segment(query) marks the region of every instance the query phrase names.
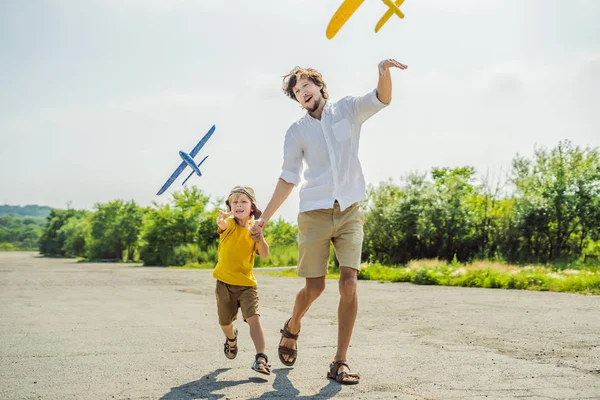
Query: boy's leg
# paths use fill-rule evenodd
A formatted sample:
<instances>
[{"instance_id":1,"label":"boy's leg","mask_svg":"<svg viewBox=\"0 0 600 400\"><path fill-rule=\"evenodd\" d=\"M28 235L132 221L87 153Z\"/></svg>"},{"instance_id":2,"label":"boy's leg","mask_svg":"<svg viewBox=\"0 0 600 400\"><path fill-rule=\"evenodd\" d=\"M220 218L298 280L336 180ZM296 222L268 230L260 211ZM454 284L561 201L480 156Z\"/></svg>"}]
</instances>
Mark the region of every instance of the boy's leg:
<instances>
[{"instance_id":1,"label":"boy's leg","mask_svg":"<svg viewBox=\"0 0 600 400\"><path fill-rule=\"evenodd\" d=\"M255 361L252 368L258 372L266 374L270 374L270 367L266 353L265 354L266 348L265 343L264 332L260 321L260 317L258 314L248 318L246 322L248 323L250 330L250 334L252 339L255 346L256 354Z\"/></svg>"},{"instance_id":2,"label":"boy's leg","mask_svg":"<svg viewBox=\"0 0 600 400\"><path fill-rule=\"evenodd\" d=\"M218 317L220 326L227 339L226 344L229 348L225 347L226 356L231 359L235 358L237 351L237 332L233 325L233 321L237 318L238 309L237 300L231 291L231 286L217 280L215 291Z\"/></svg>"},{"instance_id":3,"label":"boy's leg","mask_svg":"<svg viewBox=\"0 0 600 400\"><path fill-rule=\"evenodd\" d=\"M250 331L250 335L255 347L256 355L255 363L253 368L262 373L270 374L270 371L266 354L266 348L264 332L260 319L260 315L258 307L259 300L257 286L244 288L239 295L240 306L244 320L248 323Z\"/></svg>"},{"instance_id":4,"label":"boy's leg","mask_svg":"<svg viewBox=\"0 0 600 400\"><path fill-rule=\"evenodd\" d=\"M256 286L252 287L240 287L239 300L240 307L244 321L248 323L250 330L251 339L252 339L257 353L265 353L265 345L264 332L260 322L259 301L258 290Z\"/></svg>"},{"instance_id":5,"label":"boy's leg","mask_svg":"<svg viewBox=\"0 0 600 400\"><path fill-rule=\"evenodd\" d=\"M233 323L230 324L225 326L221 325L221 328L223 332L228 339L231 343L232 344L234 344L236 335L235 329Z\"/></svg>"},{"instance_id":6,"label":"boy's leg","mask_svg":"<svg viewBox=\"0 0 600 400\"><path fill-rule=\"evenodd\" d=\"M250 331L250 335L255 347L256 353L265 353L266 349L264 333L262 325L260 321L260 315L255 315L248 318L247 321Z\"/></svg>"},{"instance_id":7,"label":"boy's leg","mask_svg":"<svg viewBox=\"0 0 600 400\"><path fill-rule=\"evenodd\" d=\"M234 327L233 323L225 326L221 325L221 328L224 333L226 337L226 342L228 346L228 349L226 349L226 357L233 359L237 354L237 333Z\"/></svg>"}]
</instances>

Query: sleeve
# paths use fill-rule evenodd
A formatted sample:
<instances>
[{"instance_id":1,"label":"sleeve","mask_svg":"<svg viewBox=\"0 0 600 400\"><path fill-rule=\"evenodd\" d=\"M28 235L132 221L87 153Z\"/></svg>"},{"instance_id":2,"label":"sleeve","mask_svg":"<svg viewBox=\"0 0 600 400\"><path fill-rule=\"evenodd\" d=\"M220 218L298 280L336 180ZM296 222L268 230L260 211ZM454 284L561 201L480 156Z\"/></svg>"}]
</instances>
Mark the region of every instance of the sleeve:
<instances>
[{"instance_id":1,"label":"sleeve","mask_svg":"<svg viewBox=\"0 0 600 400\"><path fill-rule=\"evenodd\" d=\"M391 103L385 104L380 101L377 96L377 89L373 89L373 90L365 95L357 97L350 97L351 106L351 110L354 117L355 121L361 124L363 123L376 113L389 105Z\"/></svg>"},{"instance_id":2,"label":"sleeve","mask_svg":"<svg viewBox=\"0 0 600 400\"><path fill-rule=\"evenodd\" d=\"M293 134L291 129L288 129L284 142L283 163L280 178L289 183L296 185L300 184L301 178L300 176L302 169L303 151L294 135Z\"/></svg>"}]
</instances>

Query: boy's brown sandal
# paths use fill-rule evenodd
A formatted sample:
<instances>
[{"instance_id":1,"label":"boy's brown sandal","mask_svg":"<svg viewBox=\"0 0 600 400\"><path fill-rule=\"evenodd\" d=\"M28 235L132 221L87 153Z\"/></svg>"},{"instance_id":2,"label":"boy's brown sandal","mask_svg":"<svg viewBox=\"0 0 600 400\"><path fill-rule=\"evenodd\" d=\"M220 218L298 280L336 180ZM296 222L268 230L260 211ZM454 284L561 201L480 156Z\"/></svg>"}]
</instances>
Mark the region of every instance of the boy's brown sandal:
<instances>
[{"instance_id":1,"label":"boy's brown sandal","mask_svg":"<svg viewBox=\"0 0 600 400\"><path fill-rule=\"evenodd\" d=\"M255 357L255 360L252 366L252 369L258 372L266 375L270 375L270 366L268 363L268 358L266 354L262 353L257 353Z\"/></svg>"},{"instance_id":2,"label":"boy's brown sandal","mask_svg":"<svg viewBox=\"0 0 600 400\"><path fill-rule=\"evenodd\" d=\"M224 344L224 350L225 356L229 359L235 359L238 351L237 344L238 331L236 327L235 330L235 336L233 339L229 339L226 335L226 340ZM229 342L233 342L236 344L231 345L230 346Z\"/></svg>"}]
</instances>

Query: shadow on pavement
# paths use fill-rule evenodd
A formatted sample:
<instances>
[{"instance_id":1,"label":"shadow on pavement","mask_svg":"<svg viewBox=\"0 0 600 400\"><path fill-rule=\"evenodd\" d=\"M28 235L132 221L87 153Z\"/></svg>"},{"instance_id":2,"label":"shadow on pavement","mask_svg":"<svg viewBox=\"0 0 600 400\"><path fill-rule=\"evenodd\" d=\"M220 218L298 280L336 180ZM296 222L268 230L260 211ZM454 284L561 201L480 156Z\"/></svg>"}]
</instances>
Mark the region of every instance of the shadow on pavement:
<instances>
[{"instance_id":1,"label":"shadow on pavement","mask_svg":"<svg viewBox=\"0 0 600 400\"><path fill-rule=\"evenodd\" d=\"M217 376L222 373L229 370L231 368L221 368L200 378L200 379L171 389L171 391L160 398L162 400L220 399L228 396L224 394L213 393L228 388L251 383L265 383L270 382L264 378L252 377L244 380L230 381L217 381ZM276 398L289 398L306 400L311 399L328 399L335 396L342 389L340 384L331 380L327 385L321 388L317 394L304 396L299 396L299 390L294 387L288 377L290 369L284 368L271 371L275 376L273 383L273 391L266 392L259 397L253 398L253 400Z\"/></svg>"},{"instance_id":2,"label":"shadow on pavement","mask_svg":"<svg viewBox=\"0 0 600 400\"><path fill-rule=\"evenodd\" d=\"M216 381L218 375L230 369L231 368L221 368L202 377L198 380L171 389L171 391L160 398L162 400L175 400L210 399L219 399L227 396L225 395L212 392L220 391L227 388L250 383L267 383L267 380L259 377L252 377L244 380L232 381Z\"/></svg>"},{"instance_id":3,"label":"shadow on pavement","mask_svg":"<svg viewBox=\"0 0 600 400\"><path fill-rule=\"evenodd\" d=\"M251 399L253 400L275 398L312 399L328 399L334 396L341 391L342 385L332 380L325 386L321 388L317 394L304 396L299 396L299 391L293 385L289 379L288 376L290 369L288 368L278 369L272 370L272 374L276 375L273 384L274 391L264 393L262 396Z\"/></svg>"}]
</instances>

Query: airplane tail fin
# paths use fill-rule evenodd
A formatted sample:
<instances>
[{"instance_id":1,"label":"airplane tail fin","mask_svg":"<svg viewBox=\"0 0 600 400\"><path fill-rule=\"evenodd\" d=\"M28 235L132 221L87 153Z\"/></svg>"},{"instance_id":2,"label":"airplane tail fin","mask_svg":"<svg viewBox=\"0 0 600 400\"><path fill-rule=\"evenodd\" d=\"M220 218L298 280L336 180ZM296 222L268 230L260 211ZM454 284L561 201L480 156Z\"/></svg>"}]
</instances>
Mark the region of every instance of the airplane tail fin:
<instances>
[{"instance_id":1,"label":"airplane tail fin","mask_svg":"<svg viewBox=\"0 0 600 400\"><path fill-rule=\"evenodd\" d=\"M194 173L194 171L193 170L183 182L182 183L182 187L186 182ZM198 165L199 168L200 166L208 157L208 155L206 156L202 159Z\"/></svg>"}]
</instances>

